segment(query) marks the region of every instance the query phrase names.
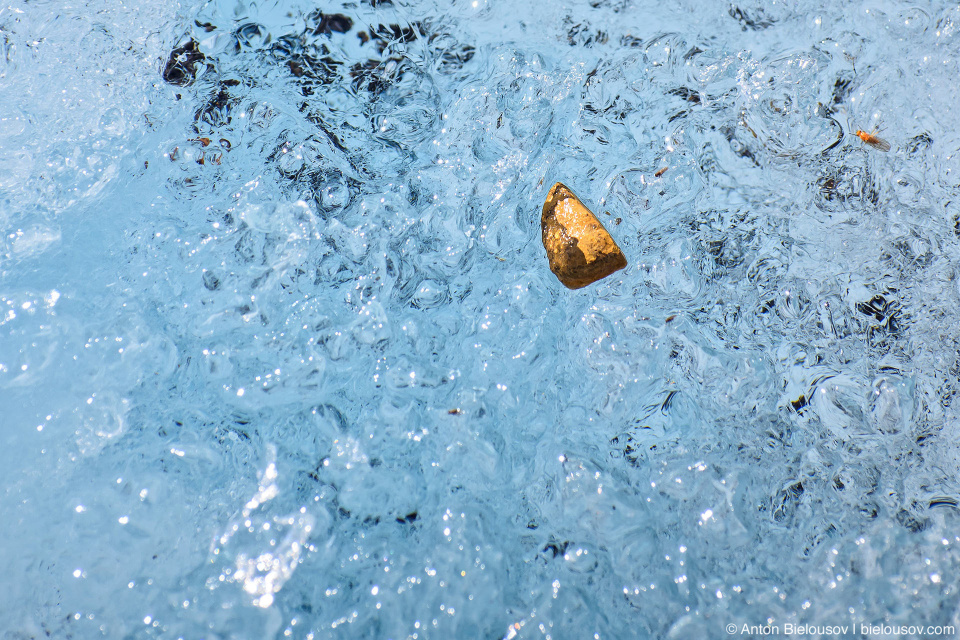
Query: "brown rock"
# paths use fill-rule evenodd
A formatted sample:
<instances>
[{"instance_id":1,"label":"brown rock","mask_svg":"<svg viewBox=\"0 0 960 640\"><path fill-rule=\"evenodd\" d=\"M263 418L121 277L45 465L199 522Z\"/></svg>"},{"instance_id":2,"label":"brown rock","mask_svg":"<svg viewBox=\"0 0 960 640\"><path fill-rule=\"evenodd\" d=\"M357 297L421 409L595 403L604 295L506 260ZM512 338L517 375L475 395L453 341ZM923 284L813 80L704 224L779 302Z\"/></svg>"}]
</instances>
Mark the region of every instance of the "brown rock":
<instances>
[{"instance_id":1,"label":"brown rock","mask_svg":"<svg viewBox=\"0 0 960 640\"><path fill-rule=\"evenodd\" d=\"M550 190L543 206L541 220L543 244L546 250L551 271L556 275L562 284L571 289L579 289L607 276L628 264L619 247L598 219L573 193L568 187L558 182Z\"/></svg>"}]
</instances>

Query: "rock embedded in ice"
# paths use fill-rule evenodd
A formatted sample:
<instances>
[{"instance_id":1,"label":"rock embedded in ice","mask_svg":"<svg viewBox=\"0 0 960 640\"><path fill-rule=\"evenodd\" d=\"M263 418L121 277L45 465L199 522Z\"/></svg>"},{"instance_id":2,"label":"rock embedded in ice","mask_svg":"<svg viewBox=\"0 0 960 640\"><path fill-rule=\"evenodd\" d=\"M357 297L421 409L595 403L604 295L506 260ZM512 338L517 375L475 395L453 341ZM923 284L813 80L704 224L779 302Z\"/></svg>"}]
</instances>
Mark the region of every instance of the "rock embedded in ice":
<instances>
[{"instance_id":1,"label":"rock embedded in ice","mask_svg":"<svg viewBox=\"0 0 960 640\"><path fill-rule=\"evenodd\" d=\"M620 248L597 218L577 197L568 187L558 182L551 189L543 205L541 221L543 244L546 250L551 271L555 274L563 285L571 289L579 289L605 277L626 266L627 262Z\"/></svg>"}]
</instances>

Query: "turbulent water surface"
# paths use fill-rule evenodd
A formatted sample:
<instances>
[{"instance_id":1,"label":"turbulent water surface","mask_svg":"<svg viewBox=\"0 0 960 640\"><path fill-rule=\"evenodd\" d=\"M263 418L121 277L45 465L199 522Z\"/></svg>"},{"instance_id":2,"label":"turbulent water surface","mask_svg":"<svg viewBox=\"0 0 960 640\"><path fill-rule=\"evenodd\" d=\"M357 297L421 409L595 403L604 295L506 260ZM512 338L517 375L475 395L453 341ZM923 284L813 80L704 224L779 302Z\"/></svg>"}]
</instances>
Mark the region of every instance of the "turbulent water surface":
<instances>
[{"instance_id":1,"label":"turbulent water surface","mask_svg":"<svg viewBox=\"0 0 960 640\"><path fill-rule=\"evenodd\" d=\"M960 8L944 3L770 1L720 2L450 0L94 2L15 1L0 8L0 553L3 638L725 638L727 625L774 625L937 625L958 625L960 442L958 410L960 139L955 128ZM540 238L540 206L555 181L563 181L597 212L622 247L630 266L595 285L569 292L549 272ZM858 128L890 141L889 153L860 141Z\"/></svg>"}]
</instances>

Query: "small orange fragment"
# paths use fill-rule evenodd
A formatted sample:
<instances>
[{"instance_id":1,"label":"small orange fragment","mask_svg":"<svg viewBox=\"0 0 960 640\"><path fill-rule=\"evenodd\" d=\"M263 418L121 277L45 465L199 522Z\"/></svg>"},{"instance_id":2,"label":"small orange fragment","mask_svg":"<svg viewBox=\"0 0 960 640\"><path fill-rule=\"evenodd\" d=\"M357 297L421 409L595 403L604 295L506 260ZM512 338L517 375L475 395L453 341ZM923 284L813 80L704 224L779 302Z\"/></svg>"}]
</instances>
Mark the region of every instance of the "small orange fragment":
<instances>
[{"instance_id":1,"label":"small orange fragment","mask_svg":"<svg viewBox=\"0 0 960 640\"><path fill-rule=\"evenodd\" d=\"M568 187L558 182L551 189L544 203L541 216L542 238L551 270L565 287L572 289L579 289L605 277L626 266L627 262L620 248L597 218L577 197Z\"/></svg>"}]
</instances>

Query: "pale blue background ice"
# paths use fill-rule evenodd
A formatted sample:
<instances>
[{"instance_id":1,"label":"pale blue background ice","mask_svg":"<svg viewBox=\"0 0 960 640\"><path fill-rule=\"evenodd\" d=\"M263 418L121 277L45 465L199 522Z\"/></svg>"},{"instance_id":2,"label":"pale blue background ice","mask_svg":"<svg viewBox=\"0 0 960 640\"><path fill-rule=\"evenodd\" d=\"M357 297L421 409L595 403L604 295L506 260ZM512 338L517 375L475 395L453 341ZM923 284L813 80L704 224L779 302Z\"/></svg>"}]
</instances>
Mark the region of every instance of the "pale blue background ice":
<instances>
[{"instance_id":1,"label":"pale blue background ice","mask_svg":"<svg viewBox=\"0 0 960 640\"><path fill-rule=\"evenodd\" d=\"M516 2L505 0L358 2L25 2L0 7L0 629L4 638L723 638L726 624L957 624L960 573L958 194L956 111L960 10L948 3L856 2ZM607 280L573 293L561 287L547 268L539 233L540 205L556 180L563 180L606 221L631 264ZM170 52L192 36L207 59L193 85L173 86L161 77ZM332 59L325 84L292 74L289 60ZM417 38L385 36L383 53L357 35L381 24L410 28ZM315 34L317 8L352 18L353 30ZM878 130L894 147L883 154L853 136L855 129Z\"/></svg>"}]
</instances>

